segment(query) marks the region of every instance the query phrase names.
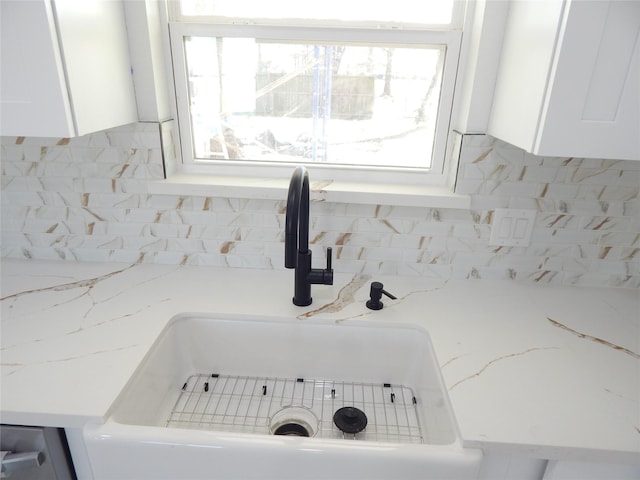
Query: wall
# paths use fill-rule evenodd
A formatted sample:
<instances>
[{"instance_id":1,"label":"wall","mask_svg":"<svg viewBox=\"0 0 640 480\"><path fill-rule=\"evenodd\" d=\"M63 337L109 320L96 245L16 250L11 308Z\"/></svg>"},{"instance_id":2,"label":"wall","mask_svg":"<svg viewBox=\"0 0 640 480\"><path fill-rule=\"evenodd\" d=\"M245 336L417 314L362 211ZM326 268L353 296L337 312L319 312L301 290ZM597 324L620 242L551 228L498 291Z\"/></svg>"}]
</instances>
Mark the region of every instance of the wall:
<instances>
[{"instance_id":1,"label":"wall","mask_svg":"<svg viewBox=\"0 0 640 480\"><path fill-rule=\"evenodd\" d=\"M433 209L356 204L312 203L312 235L317 265L322 265L321 248L334 245L335 271L434 276L445 278L494 278L543 283L640 288L640 162L537 157L485 135L464 135L456 191L472 196L471 209ZM211 265L227 267L283 268L283 232L285 201L248 199L147 194L147 181L163 178L161 138L159 123L140 123L72 139L56 139L3 137L1 141L2 175L2 258L20 258ZM531 208L538 212L530 247L494 247L488 245L493 210L498 207Z\"/></svg>"}]
</instances>

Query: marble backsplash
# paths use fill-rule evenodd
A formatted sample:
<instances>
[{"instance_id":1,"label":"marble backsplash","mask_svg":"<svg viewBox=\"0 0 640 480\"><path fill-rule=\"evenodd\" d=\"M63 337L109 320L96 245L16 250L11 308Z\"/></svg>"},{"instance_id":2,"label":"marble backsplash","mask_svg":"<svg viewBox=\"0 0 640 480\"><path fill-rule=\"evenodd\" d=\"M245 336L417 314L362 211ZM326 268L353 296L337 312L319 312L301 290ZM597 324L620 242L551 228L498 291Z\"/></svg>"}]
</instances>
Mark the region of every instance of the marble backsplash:
<instances>
[{"instance_id":1,"label":"marble backsplash","mask_svg":"<svg viewBox=\"0 0 640 480\"><path fill-rule=\"evenodd\" d=\"M311 236L317 265L322 264L323 248L333 246L335 271L429 276L443 278L491 278L557 284L640 288L640 161L626 161L538 157L485 135L463 135L456 192L471 196L471 209L402 207L398 206L313 202ZM272 200L148 194L147 183L164 177L161 127L156 123L140 123L71 139L1 137L2 190L1 205L2 225L2 258L18 258L204 265L282 269L285 200ZM529 247L498 247L489 245L492 216L496 208L534 208L537 213L532 239Z\"/></svg>"}]
</instances>

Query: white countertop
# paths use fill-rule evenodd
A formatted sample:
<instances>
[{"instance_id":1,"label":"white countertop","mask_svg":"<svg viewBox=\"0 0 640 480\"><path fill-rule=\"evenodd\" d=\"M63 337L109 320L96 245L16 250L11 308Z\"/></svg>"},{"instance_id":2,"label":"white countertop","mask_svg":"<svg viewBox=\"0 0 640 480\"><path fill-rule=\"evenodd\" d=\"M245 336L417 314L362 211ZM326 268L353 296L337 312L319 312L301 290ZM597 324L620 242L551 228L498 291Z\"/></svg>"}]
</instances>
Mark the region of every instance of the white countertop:
<instances>
[{"instance_id":1,"label":"white countertop","mask_svg":"<svg viewBox=\"0 0 640 480\"><path fill-rule=\"evenodd\" d=\"M418 323L430 332L464 443L491 452L522 454L530 457L640 463L640 290L561 287L475 280L443 281L429 278L335 275L334 286L313 286L314 305L303 308L292 306L293 272L177 266L4 260L1 275L1 422L79 428L89 421L101 421L108 416L112 404L167 322L176 314L186 312L209 312L296 316L303 321L310 316L356 322L361 318ZM373 312L365 307L371 280L381 281L399 300L384 299L385 309Z\"/></svg>"}]
</instances>

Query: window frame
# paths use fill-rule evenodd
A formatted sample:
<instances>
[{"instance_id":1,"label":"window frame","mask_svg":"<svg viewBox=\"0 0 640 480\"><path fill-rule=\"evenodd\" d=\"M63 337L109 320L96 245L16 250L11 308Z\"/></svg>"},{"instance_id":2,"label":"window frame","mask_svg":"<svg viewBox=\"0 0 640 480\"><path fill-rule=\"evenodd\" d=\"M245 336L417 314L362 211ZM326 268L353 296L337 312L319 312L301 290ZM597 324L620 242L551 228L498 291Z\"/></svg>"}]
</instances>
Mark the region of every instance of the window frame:
<instances>
[{"instance_id":1,"label":"window frame","mask_svg":"<svg viewBox=\"0 0 640 480\"><path fill-rule=\"evenodd\" d=\"M384 26L365 24L356 26L352 24L335 26L281 24L272 20L240 24L232 19L207 18L211 23L195 22L193 17L185 18L176 13L180 7L173 2L168 2L170 19L179 18L168 22L169 45L172 62L173 88L179 135L179 148L181 157L178 161L178 171L188 175L207 175L231 177L283 178L290 174L294 162L239 161L218 159L208 162L198 162L193 157L191 118L189 107L188 74L183 38L190 36L225 37L249 37L271 40L283 40L304 41L391 44L406 46L443 45L446 51L442 73L441 87L434 142L430 169L403 167L361 166L346 166L307 162L294 163L307 165L315 178L354 183L432 186L451 188L455 174L455 145L451 123L456 107L456 92L459 88L457 80L462 47L462 33L464 2L456 0L452 25L406 26Z\"/></svg>"}]
</instances>

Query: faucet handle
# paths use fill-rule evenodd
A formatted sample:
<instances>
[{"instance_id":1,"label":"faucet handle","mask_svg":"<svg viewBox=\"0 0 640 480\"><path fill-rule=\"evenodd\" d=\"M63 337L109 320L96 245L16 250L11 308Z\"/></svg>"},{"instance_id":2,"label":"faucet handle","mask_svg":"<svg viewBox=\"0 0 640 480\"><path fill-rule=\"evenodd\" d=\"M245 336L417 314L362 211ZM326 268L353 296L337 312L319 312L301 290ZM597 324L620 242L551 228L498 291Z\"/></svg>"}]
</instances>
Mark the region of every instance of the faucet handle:
<instances>
[{"instance_id":1,"label":"faucet handle","mask_svg":"<svg viewBox=\"0 0 640 480\"><path fill-rule=\"evenodd\" d=\"M322 274L322 283L326 285L333 285L333 280L332 257L332 248L328 247L326 251L326 268Z\"/></svg>"},{"instance_id":2,"label":"faucet handle","mask_svg":"<svg viewBox=\"0 0 640 480\"><path fill-rule=\"evenodd\" d=\"M327 247L327 261L325 269L317 268L312 268L308 274L307 278L311 284L333 285L332 255L332 251L331 247Z\"/></svg>"}]
</instances>

